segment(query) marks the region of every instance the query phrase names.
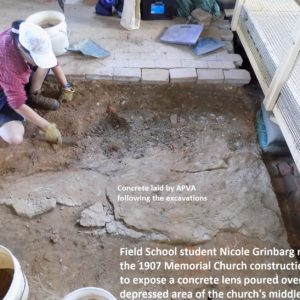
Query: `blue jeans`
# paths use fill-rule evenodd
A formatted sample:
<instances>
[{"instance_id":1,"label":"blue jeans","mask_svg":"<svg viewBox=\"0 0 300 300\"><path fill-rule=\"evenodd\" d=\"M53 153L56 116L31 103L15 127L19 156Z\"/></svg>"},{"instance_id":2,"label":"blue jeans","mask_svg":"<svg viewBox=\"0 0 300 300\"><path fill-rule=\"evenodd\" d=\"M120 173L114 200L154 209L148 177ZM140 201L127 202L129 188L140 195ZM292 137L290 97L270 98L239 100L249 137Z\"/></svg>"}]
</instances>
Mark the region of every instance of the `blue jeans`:
<instances>
[{"instance_id":1,"label":"blue jeans","mask_svg":"<svg viewBox=\"0 0 300 300\"><path fill-rule=\"evenodd\" d=\"M0 91L0 127L1 127L6 123L12 121L19 121L23 122L25 119L10 107L7 102L6 97L6 96L3 91Z\"/></svg>"}]
</instances>

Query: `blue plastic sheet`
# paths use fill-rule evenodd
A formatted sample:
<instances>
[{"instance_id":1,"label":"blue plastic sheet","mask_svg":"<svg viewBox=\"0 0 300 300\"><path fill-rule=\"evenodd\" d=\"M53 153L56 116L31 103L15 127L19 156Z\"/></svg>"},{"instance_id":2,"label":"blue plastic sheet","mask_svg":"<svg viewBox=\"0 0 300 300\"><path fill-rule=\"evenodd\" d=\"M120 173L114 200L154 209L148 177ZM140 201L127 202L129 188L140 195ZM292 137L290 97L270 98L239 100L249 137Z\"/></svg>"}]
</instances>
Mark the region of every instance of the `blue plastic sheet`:
<instances>
[{"instance_id":1,"label":"blue plastic sheet","mask_svg":"<svg viewBox=\"0 0 300 300\"><path fill-rule=\"evenodd\" d=\"M163 42L175 44L186 45L195 45L197 42L204 28L204 24L196 24L198 25L190 24L185 24L181 25L174 25L169 27L164 33L161 37L160 40Z\"/></svg>"},{"instance_id":2,"label":"blue plastic sheet","mask_svg":"<svg viewBox=\"0 0 300 300\"><path fill-rule=\"evenodd\" d=\"M74 51L81 52L83 55L98 58L102 58L106 57L110 55L110 52L106 50L100 46L95 42L89 39L86 39L82 41L69 47L68 50L70 51Z\"/></svg>"},{"instance_id":3,"label":"blue plastic sheet","mask_svg":"<svg viewBox=\"0 0 300 300\"><path fill-rule=\"evenodd\" d=\"M207 54L223 47L224 47L224 43L221 41L217 39L211 38L200 38L196 45L193 49L193 52L197 55L202 55Z\"/></svg>"}]
</instances>

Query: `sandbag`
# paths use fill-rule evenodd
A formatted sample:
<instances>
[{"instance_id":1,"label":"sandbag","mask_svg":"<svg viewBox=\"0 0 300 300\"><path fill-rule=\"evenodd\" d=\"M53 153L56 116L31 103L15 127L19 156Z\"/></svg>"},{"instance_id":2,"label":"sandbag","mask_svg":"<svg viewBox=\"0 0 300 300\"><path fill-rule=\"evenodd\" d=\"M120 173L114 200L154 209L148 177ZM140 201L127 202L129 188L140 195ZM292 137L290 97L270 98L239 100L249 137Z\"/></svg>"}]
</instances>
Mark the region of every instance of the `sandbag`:
<instances>
[{"instance_id":1,"label":"sandbag","mask_svg":"<svg viewBox=\"0 0 300 300\"><path fill-rule=\"evenodd\" d=\"M273 154L284 154L289 152L288 148L279 126L270 120L270 115L265 109L263 104L260 109L257 113L256 120L256 128L257 132L258 140L263 152Z\"/></svg>"},{"instance_id":2,"label":"sandbag","mask_svg":"<svg viewBox=\"0 0 300 300\"><path fill-rule=\"evenodd\" d=\"M140 25L141 18L140 5L140 0L125 0L124 3L123 10L121 18L121 25L128 30L132 30L139 29Z\"/></svg>"}]
</instances>

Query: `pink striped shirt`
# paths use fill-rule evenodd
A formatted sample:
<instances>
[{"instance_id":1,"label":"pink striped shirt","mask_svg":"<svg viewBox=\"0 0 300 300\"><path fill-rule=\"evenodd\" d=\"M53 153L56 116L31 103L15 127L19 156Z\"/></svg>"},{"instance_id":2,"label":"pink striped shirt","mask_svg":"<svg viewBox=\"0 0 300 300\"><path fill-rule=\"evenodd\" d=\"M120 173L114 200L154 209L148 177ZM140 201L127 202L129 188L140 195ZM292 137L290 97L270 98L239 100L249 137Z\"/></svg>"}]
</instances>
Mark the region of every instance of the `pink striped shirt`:
<instances>
[{"instance_id":1,"label":"pink striped shirt","mask_svg":"<svg viewBox=\"0 0 300 300\"><path fill-rule=\"evenodd\" d=\"M26 102L27 98L25 88L24 90L25 85L29 82L30 75L32 71L27 63L25 62L15 44L11 35L11 28L0 33L0 90L3 90L7 98L7 102L11 108L16 109Z\"/></svg>"}]
</instances>

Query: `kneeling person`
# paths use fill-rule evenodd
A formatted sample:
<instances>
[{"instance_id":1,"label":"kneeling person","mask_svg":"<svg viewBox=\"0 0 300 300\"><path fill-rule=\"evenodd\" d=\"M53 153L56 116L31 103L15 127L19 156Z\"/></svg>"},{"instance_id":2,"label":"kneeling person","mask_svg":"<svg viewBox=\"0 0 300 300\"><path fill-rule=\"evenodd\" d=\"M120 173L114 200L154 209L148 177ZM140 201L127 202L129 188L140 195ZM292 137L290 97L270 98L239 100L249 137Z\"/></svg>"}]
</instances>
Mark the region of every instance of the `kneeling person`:
<instances>
[{"instance_id":1,"label":"kneeling person","mask_svg":"<svg viewBox=\"0 0 300 300\"><path fill-rule=\"evenodd\" d=\"M50 123L31 108L38 108L50 110L56 110L59 106L59 102L55 99L44 97L39 92L46 76L51 67L56 77L65 90L72 87L67 81L65 76L53 52L50 39L46 31L39 26L25 21L17 21L13 23L12 28L0 33L0 64L1 68L0 75L0 137L9 144L19 144L23 142L24 128L23 124L26 119L40 128L44 133L46 140L52 143L61 143L61 134L54 123Z\"/></svg>"}]
</instances>

